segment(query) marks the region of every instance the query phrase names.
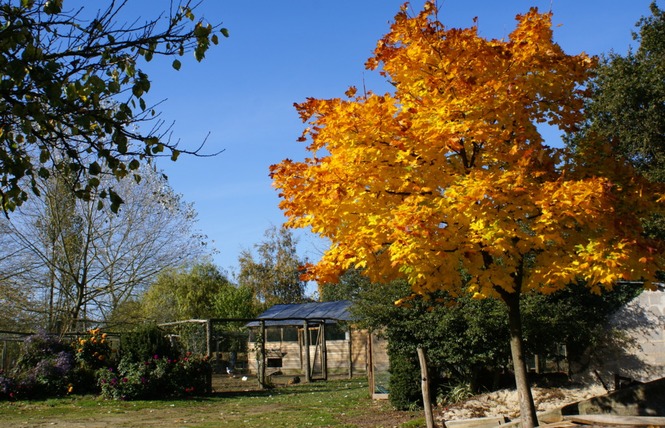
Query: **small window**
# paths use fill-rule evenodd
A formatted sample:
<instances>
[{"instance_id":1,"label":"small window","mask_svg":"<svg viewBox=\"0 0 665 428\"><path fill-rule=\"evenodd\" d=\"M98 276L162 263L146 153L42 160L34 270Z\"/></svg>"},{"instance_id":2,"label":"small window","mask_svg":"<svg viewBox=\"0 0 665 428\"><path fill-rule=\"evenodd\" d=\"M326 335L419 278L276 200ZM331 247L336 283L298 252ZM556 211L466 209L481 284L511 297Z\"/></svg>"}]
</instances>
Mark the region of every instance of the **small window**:
<instances>
[{"instance_id":1,"label":"small window","mask_svg":"<svg viewBox=\"0 0 665 428\"><path fill-rule=\"evenodd\" d=\"M273 327L271 328L267 328L266 331L266 341L269 342L281 342L281 328L277 327Z\"/></svg>"},{"instance_id":2,"label":"small window","mask_svg":"<svg viewBox=\"0 0 665 428\"><path fill-rule=\"evenodd\" d=\"M281 368L282 366L282 358L267 358L267 367L270 368Z\"/></svg>"},{"instance_id":3,"label":"small window","mask_svg":"<svg viewBox=\"0 0 665 428\"><path fill-rule=\"evenodd\" d=\"M344 340L346 339L346 330L341 327L337 324L326 324L325 329L325 337L327 341Z\"/></svg>"},{"instance_id":4,"label":"small window","mask_svg":"<svg viewBox=\"0 0 665 428\"><path fill-rule=\"evenodd\" d=\"M283 330L283 335L282 337L284 342L298 342L298 328L296 327L284 327Z\"/></svg>"}]
</instances>

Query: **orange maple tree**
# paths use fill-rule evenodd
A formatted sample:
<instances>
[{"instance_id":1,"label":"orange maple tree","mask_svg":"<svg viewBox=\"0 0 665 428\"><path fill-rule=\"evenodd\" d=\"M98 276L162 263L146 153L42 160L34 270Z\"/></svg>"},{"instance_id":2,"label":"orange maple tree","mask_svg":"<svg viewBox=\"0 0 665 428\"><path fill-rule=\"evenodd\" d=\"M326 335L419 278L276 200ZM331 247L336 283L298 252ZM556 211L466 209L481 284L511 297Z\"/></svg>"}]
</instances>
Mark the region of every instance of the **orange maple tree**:
<instances>
[{"instance_id":1,"label":"orange maple tree","mask_svg":"<svg viewBox=\"0 0 665 428\"><path fill-rule=\"evenodd\" d=\"M584 54L568 55L552 40L551 15L534 9L517 17L517 25L506 41L481 38L476 26L467 29L445 28L437 19L434 3L427 3L421 13L410 17L405 5L367 63L369 69L378 69L394 86L394 92L381 95L349 88L344 99L309 99L295 106L307 126L300 141L309 141L310 156L301 162L286 160L271 167L271 175L282 199L280 205L291 227L306 227L331 241L331 246L310 272L312 278L331 283L347 268L360 268L376 283L401 277L408 279L414 293L425 295L442 290L454 297L465 294L502 299L508 306L511 325L511 347L520 396L523 421L528 425L537 425L522 352L519 295L526 292L551 293L583 278L594 293L611 287L620 279L651 279L663 266L662 245L645 238L640 219L663 209L662 189L644 181L601 142L590 140L571 149L546 146L538 126L545 123L571 133L584 119L585 86L596 60Z\"/></svg>"}]
</instances>

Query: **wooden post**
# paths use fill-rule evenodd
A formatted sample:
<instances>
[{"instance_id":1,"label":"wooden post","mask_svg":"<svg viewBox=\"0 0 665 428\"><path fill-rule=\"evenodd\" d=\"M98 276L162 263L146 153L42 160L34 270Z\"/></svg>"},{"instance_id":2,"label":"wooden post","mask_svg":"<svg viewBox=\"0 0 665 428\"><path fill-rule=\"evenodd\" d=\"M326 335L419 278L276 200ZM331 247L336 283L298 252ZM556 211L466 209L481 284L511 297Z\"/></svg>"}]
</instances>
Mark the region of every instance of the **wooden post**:
<instances>
[{"instance_id":1,"label":"wooden post","mask_svg":"<svg viewBox=\"0 0 665 428\"><path fill-rule=\"evenodd\" d=\"M206 354L209 359L213 358L212 357L212 352L213 348L212 343L212 325L211 320L206 320L205 322L206 334Z\"/></svg>"},{"instance_id":2,"label":"wooden post","mask_svg":"<svg viewBox=\"0 0 665 428\"><path fill-rule=\"evenodd\" d=\"M206 322L206 350L208 361L211 361L212 353L212 322L209 318ZM212 393L212 368L206 375L206 383L207 393Z\"/></svg>"},{"instance_id":3,"label":"wooden post","mask_svg":"<svg viewBox=\"0 0 665 428\"><path fill-rule=\"evenodd\" d=\"M266 338L266 333L265 320L261 320L260 323L261 332L260 341L260 359L256 359L259 361L259 371L258 375L260 384L262 388L266 386L266 350L265 346Z\"/></svg>"},{"instance_id":4,"label":"wooden post","mask_svg":"<svg viewBox=\"0 0 665 428\"><path fill-rule=\"evenodd\" d=\"M325 325L325 320L320 324L319 333L321 336L321 350L322 356L321 354L322 367L323 381L327 381L328 377L327 356L327 349L325 331L326 330Z\"/></svg>"},{"instance_id":5,"label":"wooden post","mask_svg":"<svg viewBox=\"0 0 665 428\"><path fill-rule=\"evenodd\" d=\"M367 336L367 345L366 350L367 348L366 355L367 365L368 381L370 389L371 397L373 398L376 391L374 372L373 357L373 348L372 350L373 343L372 341L373 333L369 332Z\"/></svg>"},{"instance_id":6,"label":"wooden post","mask_svg":"<svg viewBox=\"0 0 665 428\"><path fill-rule=\"evenodd\" d=\"M8 342L9 341L5 340L3 341L2 358L1 356L2 361L2 365L0 368L3 371L9 371L7 365L8 367L7 358L7 350Z\"/></svg>"},{"instance_id":7,"label":"wooden post","mask_svg":"<svg viewBox=\"0 0 665 428\"><path fill-rule=\"evenodd\" d=\"M220 369L220 341L219 339L214 341L215 343L215 366L217 371L221 370Z\"/></svg>"},{"instance_id":8,"label":"wooden post","mask_svg":"<svg viewBox=\"0 0 665 428\"><path fill-rule=\"evenodd\" d=\"M423 398L423 403L426 420L427 428L435 428L430 397L429 384L427 366L426 358L424 350L419 346L417 350L421 371L421 379L422 383L421 386Z\"/></svg>"},{"instance_id":9,"label":"wooden post","mask_svg":"<svg viewBox=\"0 0 665 428\"><path fill-rule=\"evenodd\" d=\"M310 349L309 337L310 339L309 332L309 325L307 319L304 322L304 335L303 339L304 344L305 366L305 382L311 382L311 373L310 356L309 347Z\"/></svg>"},{"instance_id":10,"label":"wooden post","mask_svg":"<svg viewBox=\"0 0 665 428\"><path fill-rule=\"evenodd\" d=\"M352 337L353 339L352 330L350 326L349 327L347 332L348 350L348 378L352 380L353 374L353 359L352 350L353 352L352 343Z\"/></svg>"}]
</instances>

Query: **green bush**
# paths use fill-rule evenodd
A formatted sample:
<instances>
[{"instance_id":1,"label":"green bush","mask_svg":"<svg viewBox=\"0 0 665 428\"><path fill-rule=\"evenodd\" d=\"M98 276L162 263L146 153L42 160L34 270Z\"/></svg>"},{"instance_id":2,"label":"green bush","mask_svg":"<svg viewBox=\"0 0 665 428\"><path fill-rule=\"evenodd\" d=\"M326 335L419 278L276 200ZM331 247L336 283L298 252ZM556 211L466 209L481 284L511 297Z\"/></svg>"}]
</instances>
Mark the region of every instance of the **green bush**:
<instances>
[{"instance_id":1,"label":"green bush","mask_svg":"<svg viewBox=\"0 0 665 428\"><path fill-rule=\"evenodd\" d=\"M420 379L420 370L418 362L415 356L410 357L397 352L389 352L390 366L389 398L392 405L398 410L410 410L415 406L413 405L422 407L423 402L422 397Z\"/></svg>"},{"instance_id":2,"label":"green bush","mask_svg":"<svg viewBox=\"0 0 665 428\"><path fill-rule=\"evenodd\" d=\"M121 342L120 349L121 359L127 362L142 362L151 360L155 356L177 358L177 351L172 348L170 341L166 336L164 331L155 325L146 325L139 328L132 332L123 334L121 338Z\"/></svg>"},{"instance_id":3,"label":"green bush","mask_svg":"<svg viewBox=\"0 0 665 428\"><path fill-rule=\"evenodd\" d=\"M155 355L150 359L138 363L123 356L117 368L101 369L98 373L98 382L101 390L101 394L104 398L125 400L171 398L203 394L207 392L207 378L213 372L207 358L195 357L188 355L180 359L171 359L165 356L161 357Z\"/></svg>"}]
</instances>

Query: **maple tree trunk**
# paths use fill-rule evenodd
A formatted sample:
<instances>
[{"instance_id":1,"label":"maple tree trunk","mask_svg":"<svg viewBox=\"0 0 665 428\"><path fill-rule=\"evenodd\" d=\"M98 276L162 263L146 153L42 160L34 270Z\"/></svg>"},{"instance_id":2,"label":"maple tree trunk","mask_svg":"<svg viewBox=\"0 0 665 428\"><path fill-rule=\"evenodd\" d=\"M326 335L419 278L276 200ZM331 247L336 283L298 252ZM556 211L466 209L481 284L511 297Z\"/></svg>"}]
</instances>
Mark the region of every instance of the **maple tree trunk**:
<instances>
[{"instance_id":1,"label":"maple tree trunk","mask_svg":"<svg viewBox=\"0 0 665 428\"><path fill-rule=\"evenodd\" d=\"M426 418L426 424L427 428L436 428L433 416L431 400L430 401L429 379L425 351L419 346L417 349L417 353L421 371L421 389L423 397L423 405ZM443 427L445 428L445 421Z\"/></svg>"},{"instance_id":2,"label":"maple tree trunk","mask_svg":"<svg viewBox=\"0 0 665 428\"><path fill-rule=\"evenodd\" d=\"M536 411L527 375L526 364L523 348L521 317L519 301L519 293L511 293L502 296L508 308L511 353L514 369L514 373L520 406L520 416L523 427L534 427L538 426Z\"/></svg>"}]
</instances>

